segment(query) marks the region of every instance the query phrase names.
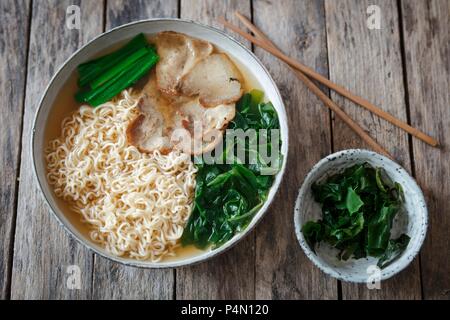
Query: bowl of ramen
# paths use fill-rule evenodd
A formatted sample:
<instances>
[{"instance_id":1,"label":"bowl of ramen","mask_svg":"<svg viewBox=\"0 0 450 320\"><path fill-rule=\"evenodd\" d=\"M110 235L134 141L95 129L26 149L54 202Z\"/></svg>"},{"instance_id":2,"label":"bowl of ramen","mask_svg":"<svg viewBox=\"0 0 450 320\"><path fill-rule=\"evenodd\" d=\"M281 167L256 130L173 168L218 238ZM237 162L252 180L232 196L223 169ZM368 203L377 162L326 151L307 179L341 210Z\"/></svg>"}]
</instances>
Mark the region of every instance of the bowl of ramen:
<instances>
[{"instance_id":1,"label":"bowl of ramen","mask_svg":"<svg viewBox=\"0 0 450 320\"><path fill-rule=\"evenodd\" d=\"M123 264L151 268L175 267L197 263L213 257L229 249L253 229L267 211L281 182L285 167L288 148L288 130L285 110L281 96L270 74L252 52L222 31L193 22L176 19L153 19L135 22L121 26L99 36L73 54L60 68L49 83L36 112L32 137L32 154L35 173L46 202L63 228L83 245L100 255Z\"/></svg>"}]
</instances>

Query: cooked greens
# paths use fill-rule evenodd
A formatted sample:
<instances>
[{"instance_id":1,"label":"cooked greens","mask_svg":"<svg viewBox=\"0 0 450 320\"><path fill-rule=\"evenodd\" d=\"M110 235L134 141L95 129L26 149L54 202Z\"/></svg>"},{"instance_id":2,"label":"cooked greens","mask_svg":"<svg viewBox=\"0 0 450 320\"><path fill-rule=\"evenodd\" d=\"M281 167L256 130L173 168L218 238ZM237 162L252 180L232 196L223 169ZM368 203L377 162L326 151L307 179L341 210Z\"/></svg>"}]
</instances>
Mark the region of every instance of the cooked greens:
<instances>
[{"instance_id":1,"label":"cooked greens","mask_svg":"<svg viewBox=\"0 0 450 320\"><path fill-rule=\"evenodd\" d=\"M109 54L87 62L78 66L79 79L78 80L79 91L76 93L75 97L78 102L87 103L95 107L109 100L125 89L131 86L141 78L158 62L159 58L154 47L148 44L147 40L143 34L139 34L124 46L120 49Z\"/></svg>"},{"instance_id":2,"label":"cooked greens","mask_svg":"<svg viewBox=\"0 0 450 320\"><path fill-rule=\"evenodd\" d=\"M227 129L241 129L245 131L251 129L256 129L256 138L260 138L259 135L263 135L267 144L256 146L250 143L249 139L242 141L234 138L232 142L224 139L222 154L218 156L224 160L230 157L230 150L235 150L234 154L238 154L237 147L245 147L245 157L249 158L252 153L257 161L246 161L235 155L231 162L223 160L224 164L209 164L203 163L197 164L198 171L196 179L196 185L194 207L182 237L182 245L193 244L201 249L208 246L219 247L233 237L235 233L244 229L264 203L274 179L275 170L269 175L263 171L269 169L269 165L260 154L260 148L266 148L271 153L273 145L280 147L280 143L274 145L271 139L271 129L279 129L279 122L277 114L271 103L262 102L263 92L257 90L253 90L243 96L236 105L236 116ZM271 167L279 167L282 161L280 151L276 150L279 156L275 164L271 163Z\"/></svg>"},{"instance_id":3,"label":"cooked greens","mask_svg":"<svg viewBox=\"0 0 450 320\"><path fill-rule=\"evenodd\" d=\"M400 184L394 183L386 176L381 168L373 168L368 163L355 165L341 172L330 177L323 183L313 183L312 188L314 199L322 205L322 219L305 223L302 227L302 231L309 246L314 250L316 244L323 240L339 250L338 258L345 261L351 257L357 259L369 256L379 258L378 266L382 268L386 266L400 255L408 245L410 239L405 233L396 239L390 239L393 222L395 217L402 207L403 201L403 192Z\"/></svg>"}]
</instances>

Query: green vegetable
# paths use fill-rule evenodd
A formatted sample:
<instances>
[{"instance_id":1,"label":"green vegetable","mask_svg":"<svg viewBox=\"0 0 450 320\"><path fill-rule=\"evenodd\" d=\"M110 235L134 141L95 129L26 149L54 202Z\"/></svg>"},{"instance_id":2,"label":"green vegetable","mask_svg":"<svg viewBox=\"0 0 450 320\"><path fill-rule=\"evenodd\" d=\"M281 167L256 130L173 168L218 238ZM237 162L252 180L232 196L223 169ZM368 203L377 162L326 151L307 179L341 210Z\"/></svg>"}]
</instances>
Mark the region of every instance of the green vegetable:
<instances>
[{"instance_id":1,"label":"green vegetable","mask_svg":"<svg viewBox=\"0 0 450 320\"><path fill-rule=\"evenodd\" d=\"M393 203L388 206L384 206L374 215L372 217L368 224L367 233L367 253L371 256L377 257L382 255L385 251L387 247L389 241L390 235L390 231L392 227L393 220L395 216L399 210L398 204Z\"/></svg>"},{"instance_id":2,"label":"green vegetable","mask_svg":"<svg viewBox=\"0 0 450 320\"><path fill-rule=\"evenodd\" d=\"M314 253L315 251L315 243L321 242L323 240L324 232L324 225L321 220L317 221L318 222L309 221L303 225L302 230L303 233L306 240L306 241L313 251Z\"/></svg>"},{"instance_id":3,"label":"green vegetable","mask_svg":"<svg viewBox=\"0 0 450 320\"><path fill-rule=\"evenodd\" d=\"M109 100L125 89L132 85L142 77L158 62L159 58L154 48L148 44L143 34L139 34L123 47L112 53L82 64L78 66L79 78L78 84L80 89L75 95L76 100L81 103L87 103L95 107Z\"/></svg>"},{"instance_id":4,"label":"green vegetable","mask_svg":"<svg viewBox=\"0 0 450 320\"><path fill-rule=\"evenodd\" d=\"M401 254L406 248L409 243L410 239L410 237L404 234L402 234L399 238L391 240L389 240L389 243L387 248L385 252L380 258L378 262L378 267L383 268L387 266Z\"/></svg>"},{"instance_id":5,"label":"green vegetable","mask_svg":"<svg viewBox=\"0 0 450 320\"><path fill-rule=\"evenodd\" d=\"M96 78L106 70L112 67L121 61L132 53L148 45L148 43L144 35L145 34L140 33L124 46L122 48L111 53L90 61L83 63L78 66L79 78L78 84L80 88L85 86Z\"/></svg>"},{"instance_id":6,"label":"green vegetable","mask_svg":"<svg viewBox=\"0 0 450 320\"><path fill-rule=\"evenodd\" d=\"M338 257L344 261L352 257L356 259L369 256L379 258L378 266L384 267L400 255L409 243L409 237L403 233L399 238L394 240L390 239L392 226L395 217L402 208L403 200L403 192L400 184L392 182L384 173L381 168L374 169L369 164L365 163L347 168L342 172L329 177L325 182L313 184L312 189L314 199L322 205L322 219L305 223L302 227L302 231L309 246L315 251L315 245L323 241L328 243L339 250Z\"/></svg>"},{"instance_id":7,"label":"green vegetable","mask_svg":"<svg viewBox=\"0 0 450 320\"><path fill-rule=\"evenodd\" d=\"M130 68L121 70L117 75L105 83L101 87L85 92L80 91L75 95L78 102L86 102L95 107L109 100L125 89L131 86L147 73L157 62L159 58L158 56L152 53L148 53L132 64Z\"/></svg>"},{"instance_id":8,"label":"green vegetable","mask_svg":"<svg viewBox=\"0 0 450 320\"><path fill-rule=\"evenodd\" d=\"M364 203L358 195L353 188L349 187L347 191L346 202L346 207L350 214L351 215L357 212Z\"/></svg>"},{"instance_id":9,"label":"green vegetable","mask_svg":"<svg viewBox=\"0 0 450 320\"><path fill-rule=\"evenodd\" d=\"M263 160L259 150L249 141L234 141L228 144L224 142L225 147L221 157L226 160L232 150L236 151L239 144L245 148L247 157L256 156L257 164L250 164L242 159L235 157L232 164L197 164L198 171L196 181L194 208L182 236L182 245L193 244L200 248L211 246L215 248L220 246L233 237L235 233L244 229L258 210L262 207L274 179L273 175L262 175L261 170L268 168L268 164ZM229 129L267 129L265 134L257 130L257 135L266 134L267 145L262 146L272 148L270 130L279 128L278 116L271 103L262 102L264 94L258 90L253 90L243 96L236 104L237 112L233 122L229 124ZM281 155L276 163L281 164Z\"/></svg>"},{"instance_id":10,"label":"green vegetable","mask_svg":"<svg viewBox=\"0 0 450 320\"><path fill-rule=\"evenodd\" d=\"M100 75L99 77L92 81L90 85L91 89L95 89L99 87L109 80L114 77L121 72L121 70L127 69L131 66L138 60L145 55L149 53L153 53L154 55L154 50L148 47L143 47L130 55L116 65L112 67L105 72Z\"/></svg>"}]
</instances>

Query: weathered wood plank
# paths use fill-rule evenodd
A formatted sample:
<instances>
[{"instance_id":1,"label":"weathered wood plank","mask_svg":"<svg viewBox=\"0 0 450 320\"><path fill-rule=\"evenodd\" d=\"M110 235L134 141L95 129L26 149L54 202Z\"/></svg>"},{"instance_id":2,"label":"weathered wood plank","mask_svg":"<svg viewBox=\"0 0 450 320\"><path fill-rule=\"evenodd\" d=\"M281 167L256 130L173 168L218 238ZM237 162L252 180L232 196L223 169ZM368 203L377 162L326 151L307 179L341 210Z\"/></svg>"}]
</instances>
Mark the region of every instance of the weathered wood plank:
<instances>
[{"instance_id":1,"label":"weathered wood plank","mask_svg":"<svg viewBox=\"0 0 450 320\"><path fill-rule=\"evenodd\" d=\"M93 285L93 290L92 299L118 299L122 300L127 299L143 299L147 300L166 299L164 300L172 299L173 295L174 274L173 270L168 269L160 270L150 270L130 267L108 260L95 254L94 264Z\"/></svg>"},{"instance_id":2,"label":"weathered wood plank","mask_svg":"<svg viewBox=\"0 0 450 320\"><path fill-rule=\"evenodd\" d=\"M145 19L154 18L170 17L174 18L178 17L178 0L158 0L154 1L138 0L127 1L125 0L107 0L107 13L106 30L134 21Z\"/></svg>"},{"instance_id":3,"label":"weathered wood plank","mask_svg":"<svg viewBox=\"0 0 450 320\"><path fill-rule=\"evenodd\" d=\"M338 1L327 1L325 3L326 12L328 48L330 79L372 102L384 110L405 121L407 117L405 99L397 6L395 1L382 0L378 1L356 1L352 0ZM409 171L411 165L407 134L390 124L374 116L369 112L333 93L331 98L345 109L347 113L359 123ZM409 268L397 276L387 281L381 283L381 290L368 290L366 285L342 284L342 295L344 299L421 299L419 262L417 258ZM346 149L354 147L367 147L341 120L336 118L333 123L334 150ZM367 27L366 21L368 17L366 10L369 5L376 5L380 8L381 30L372 30Z\"/></svg>"},{"instance_id":4,"label":"weathered wood plank","mask_svg":"<svg viewBox=\"0 0 450 320\"><path fill-rule=\"evenodd\" d=\"M330 119L328 110L303 84L288 67L269 54L260 49L256 49L256 53L269 70L280 88L287 110L290 133L288 164L283 183L272 208L256 231L256 299L337 299L337 281L326 276L308 260L301 250L294 232L293 214L296 196L302 180L313 164L331 152ZM291 0L282 2L274 1L253 1L254 23L283 51L290 56L298 59L327 77L327 53L323 1L297 1Z\"/></svg>"},{"instance_id":5,"label":"weathered wood plank","mask_svg":"<svg viewBox=\"0 0 450 320\"><path fill-rule=\"evenodd\" d=\"M29 0L13 1L0 1L0 32L2 36L0 43L0 86L0 95L3 99L3 105L0 111L0 123L4 124L0 128L0 163L4 164L3 169L0 173L0 299L6 299L9 295L11 272L13 238L14 232L17 189L17 182L20 159L20 148L23 108L25 92L26 66L27 49L29 40L28 33L29 24L30 4Z\"/></svg>"},{"instance_id":6,"label":"weathered wood plank","mask_svg":"<svg viewBox=\"0 0 450 320\"><path fill-rule=\"evenodd\" d=\"M93 282L93 297L97 299L170 299L173 297L174 277L174 271L169 269L159 270L150 270L128 267L108 260L102 257L95 255ZM161 17L178 17L178 0L142 1L137 1L107 0L107 14L106 29L108 30L122 24L146 18Z\"/></svg>"},{"instance_id":7,"label":"weathered wood plank","mask_svg":"<svg viewBox=\"0 0 450 320\"><path fill-rule=\"evenodd\" d=\"M411 123L438 138L441 144L439 149L432 148L417 140L413 140L413 149L416 179L423 189L427 200L430 221L427 237L421 252L421 263L423 294L423 299L450 299L450 240L448 233L450 226L450 123L450 20L450 2L446 0L434 0L432 1L401 1L402 9L405 56Z\"/></svg>"},{"instance_id":8,"label":"weathered wood plank","mask_svg":"<svg viewBox=\"0 0 450 320\"><path fill-rule=\"evenodd\" d=\"M229 251L210 261L202 263L192 267L188 267L177 269L176 276L176 299L254 299L254 234L250 234L235 247ZM220 28L222 28L216 21L217 17L221 16L225 16L233 22L237 21L233 13L237 10L250 17L250 0L240 1L236 0L230 1L217 1L211 0L193 1L181 0L181 18L197 21ZM248 44L248 42L242 42Z\"/></svg>"},{"instance_id":9,"label":"weathered wood plank","mask_svg":"<svg viewBox=\"0 0 450 320\"><path fill-rule=\"evenodd\" d=\"M98 2L84 1L34 1L32 9L32 16L24 117L24 127L22 137L22 146L17 216L17 224L15 238L11 293L12 299L43 299L90 298L93 255L65 233L53 217L44 201L33 173L30 151L30 139L33 119L38 102L49 80L59 65L79 47L102 30L102 7ZM65 27L66 8L73 4L79 5L81 9L81 30L70 30ZM69 290L66 286L67 277L66 268L70 265L77 265L81 272L81 290Z\"/></svg>"}]
</instances>

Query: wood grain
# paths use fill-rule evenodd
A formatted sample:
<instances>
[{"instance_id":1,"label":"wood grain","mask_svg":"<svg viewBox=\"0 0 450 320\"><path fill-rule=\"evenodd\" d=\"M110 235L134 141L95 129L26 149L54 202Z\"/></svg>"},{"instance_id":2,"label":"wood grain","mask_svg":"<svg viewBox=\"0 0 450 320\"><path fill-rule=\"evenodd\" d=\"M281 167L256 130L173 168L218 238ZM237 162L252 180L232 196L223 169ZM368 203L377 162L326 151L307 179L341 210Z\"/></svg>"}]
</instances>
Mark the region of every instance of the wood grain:
<instances>
[{"instance_id":1,"label":"wood grain","mask_svg":"<svg viewBox=\"0 0 450 320\"><path fill-rule=\"evenodd\" d=\"M0 95L3 99L3 104L0 110L0 123L5 125L0 125L0 163L4 164L0 174L0 299L6 299L9 295L11 272L13 240L15 221L15 216L18 182L18 173L20 161L20 147L23 109L25 90L26 69L25 68L27 55L30 2L26 0L16 1L9 0L0 2L0 32L2 36L0 43Z\"/></svg>"},{"instance_id":2,"label":"wood grain","mask_svg":"<svg viewBox=\"0 0 450 320\"><path fill-rule=\"evenodd\" d=\"M67 235L52 216L37 185L32 166L30 151L30 140L32 123L38 102L50 78L67 57L88 40L102 31L102 6L98 6L98 2L84 1L33 1L26 90L25 107L23 128L19 191L12 277L11 295L12 299L42 299L89 298L91 290L92 262L92 254ZM70 30L65 27L66 8L71 4L79 5L81 9L81 30ZM81 272L81 290L69 290L65 284L69 275L66 272L68 265L78 265Z\"/></svg>"},{"instance_id":3,"label":"wood grain","mask_svg":"<svg viewBox=\"0 0 450 320\"><path fill-rule=\"evenodd\" d=\"M406 122L407 117L401 55L398 14L396 2L387 0L375 1L346 1L326 1L327 34L330 71L330 79L344 86L400 119ZM409 154L408 137L403 131L369 113L369 112L333 93L331 98L339 104L380 143L390 152L399 163L409 170L411 165ZM366 285L342 284L342 299L421 299L419 264L417 258L409 268L397 276L387 281L381 283L381 290L369 290ZM333 123L334 150L338 150L356 147L368 148L343 122L336 118ZM377 5L381 10L381 30L368 30L366 23L367 18L366 9L370 5Z\"/></svg>"},{"instance_id":4,"label":"wood grain","mask_svg":"<svg viewBox=\"0 0 450 320\"><path fill-rule=\"evenodd\" d=\"M107 13L106 30L134 21L145 19L154 18L170 17L174 18L178 17L178 0L158 0L154 1L138 0L107 0Z\"/></svg>"},{"instance_id":5,"label":"wood grain","mask_svg":"<svg viewBox=\"0 0 450 320\"><path fill-rule=\"evenodd\" d=\"M93 285L93 298L98 299L172 299L174 292L174 271L169 269L164 269L160 270L142 269L125 266L96 255L94 264ZM178 17L178 2L174 0L169 1L165 0L157 1L134 1L107 0L106 14L107 18L106 25L106 30L110 29L128 22L144 19L158 17Z\"/></svg>"},{"instance_id":6,"label":"wood grain","mask_svg":"<svg viewBox=\"0 0 450 320\"><path fill-rule=\"evenodd\" d=\"M173 298L174 271L170 269L157 270L139 268L135 268L123 265L95 255L95 261L93 279L93 299L101 299L126 300L130 299L137 300L146 299L144 300L171 299Z\"/></svg>"},{"instance_id":7,"label":"wood grain","mask_svg":"<svg viewBox=\"0 0 450 320\"><path fill-rule=\"evenodd\" d=\"M413 149L416 179L425 192L429 213L429 225L427 237L421 252L421 258L423 294L425 299L450 299L450 237L448 236L450 228L450 108L450 20L450 4L448 0L419 1L402 1L402 10L407 82L411 120L411 124L422 128L435 136L440 140L442 147L438 149L430 148L417 141L413 141Z\"/></svg>"},{"instance_id":8,"label":"wood grain","mask_svg":"<svg viewBox=\"0 0 450 320\"><path fill-rule=\"evenodd\" d=\"M283 182L272 207L256 231L256 273L255 294L257 299L337 299L337 282L321 273L304 255L295 236L293 219L294 205L298 190L304 177L312 165L331 151L330 144L331 140L329 127L330 123L329 112L316 96L311 93L287 66L261 49L255 49L257 54L273 76L283 96L287 111L290 134L288 162ZM323 1L298 1L290 0L282 3L271 1L253 1L254 23L286 54L303 62L323 75L327 77L327 53Z\"/></svg>"},{"instance_id":9,"label":"wood grain","mask_svg":"<svg viewBox=\"0 0 450 320\"><path fill-rule=\"evenodd\" d=\"M254 279L255 275L254 246L254 232L244 239L232 249L226 252L210 261L205 262L192 267L179 268L176 273L176 299L254 299ZM190 19L220 28L222 28L216 20L218 16L225 16L233 22L238 22L233 12L237 10L250 17L250 0L240 1L236 0L230 1L221 1L207 0L195 1L181 0L181 10L180 14L182 19ZM239 39L242 43L249 44Z\"/></svg>"},{"instance_id":10,"label":"wood grain","mask_svg":"<svg viewBox=\"0 0 450 320\"><path fill-rule=\"evenodd\" d=\"M245 298L337 299L338 295L337 282L322 273L304 256L295 238L292 219L295 196L305 174L314 163L335 149L365 146L339 119L330 120L329 113L317 98L311 94L286 66L261 50L255 50L280 87L287 108L290 131L290 151L285 179L271 209L256 230L230 251L208 262L175 270L149 270L126 267L94 255L79 245L67 235L52 216L37 186L32 168L30 149L31 128L37 104L51 76L70 54L94 36L117 25L144 18L179 16L220 27L215 18L223 15L232 22L238 24L232 12L237 9L250 18L287 54L296 58L328 77L328 58L330 78L400 118L436 137L442 144L441 149L434 149L415 139L408 139L404 133L335 94L330 96L361 124L409 170L413 172L426 195L430 218L429 232L420 257L421 275L418 260L399 275L382 284L382 290L368 290L363 286L342 284L343 299L421 298L421 278L423 299L450 299L450 240L447 235L450 228L450 160L450 47L449 29L450 3L446 0L400 0L400 12L395 1L381 0L374 1L326 0L297 1L237 0L233 1L193 0L126 1L122 0L91 1L87 0L58 1L0 0L0 96L6 98L0 113L0 128L0 158L4 164L0 176L0 298L65 299L159 299L206 299ZM65 24L65 9L72 4L81 6L82 26L80 31L66 29ZM372 4L379 5L382 15L382 30L369 30L366 26L366 7ZM66 285L68 265L79 265L81 272L81 290L69 290ZM108 11L103 12L105 2Z\"/></svg>"}]
</instances>

